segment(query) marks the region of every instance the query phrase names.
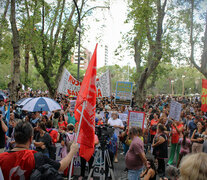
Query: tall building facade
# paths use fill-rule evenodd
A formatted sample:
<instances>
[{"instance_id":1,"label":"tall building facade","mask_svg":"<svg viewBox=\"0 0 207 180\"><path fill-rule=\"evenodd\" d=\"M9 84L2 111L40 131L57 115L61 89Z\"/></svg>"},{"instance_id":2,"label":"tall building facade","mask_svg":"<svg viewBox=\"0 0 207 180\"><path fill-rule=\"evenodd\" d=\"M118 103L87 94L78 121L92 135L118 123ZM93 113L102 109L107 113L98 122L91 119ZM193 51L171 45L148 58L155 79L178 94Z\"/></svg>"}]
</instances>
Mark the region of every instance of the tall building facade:
<instances>
[{"instance_id":1,"label":"tall building facade","mask_svg":"<svg viewBox=\"0 0 207 180\"><path fill-rule=\"evenodd\" d=\"M81 47L80 52L80 69L85 70L86 70L90 61L92 54L87 48ZM75 64L78 64L78 49L76 48L75 52L71 59L71 62Z\"/></svg>"}]
</instances>

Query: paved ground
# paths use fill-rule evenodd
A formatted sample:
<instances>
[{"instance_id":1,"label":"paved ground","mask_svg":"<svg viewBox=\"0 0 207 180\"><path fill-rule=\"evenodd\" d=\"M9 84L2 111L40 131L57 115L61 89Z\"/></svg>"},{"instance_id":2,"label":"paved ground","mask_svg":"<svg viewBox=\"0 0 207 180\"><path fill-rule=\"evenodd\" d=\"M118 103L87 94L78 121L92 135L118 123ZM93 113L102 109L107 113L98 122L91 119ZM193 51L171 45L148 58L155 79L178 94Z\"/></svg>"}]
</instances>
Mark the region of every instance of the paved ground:
<instances>
[{"instance_id":1,"label":"paved ground","mask_svg":"<svg viewBox=\"0 0 207 180\"><path fill-rule=\"evenodd\" d=\"M118 163L114 163L114 170L115 180L127 180L127 173L128 172L124 171L125 167L125 158L123 154L121 152L123 151L119 150L118 157L118 161L119 159ZM146 154L147 158L153 158L153 156L149 153ZM94 177L94 180L98 180L101 178L97 177ZM78 176L76 176L75 175L74 180L77 180L78 178ZM159 179L159 176L157 176L157 179ZM87 179L86 177L84 180ZM169 153L170 155L170 152Z\"/></svg>"}]
</instances>

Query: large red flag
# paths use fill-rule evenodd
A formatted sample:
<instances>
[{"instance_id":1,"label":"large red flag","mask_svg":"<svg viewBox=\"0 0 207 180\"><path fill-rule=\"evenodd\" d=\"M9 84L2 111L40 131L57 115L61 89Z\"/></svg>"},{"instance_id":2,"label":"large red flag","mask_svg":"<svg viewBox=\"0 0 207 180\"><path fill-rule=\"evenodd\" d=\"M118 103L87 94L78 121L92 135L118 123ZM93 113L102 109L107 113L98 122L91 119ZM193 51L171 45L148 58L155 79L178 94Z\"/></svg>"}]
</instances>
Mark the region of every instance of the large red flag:
<instances>
[{"instance_id":1,"label":"large red flag","mask_svg":"<svg viewBox=\"0 0 207 180\"><path fill-rule=\"evenodd\" d=\"M201 109L203 112L207 112L207 80L203 79L202 80L202 93L201 100L202 106L201 104Z\"/></svg>"},{"instance_id":2,"label":"large red flag","mask_svg":"<svg viewBox=\"0 0 207 180\"><path fill-rule=\"evenodd\" d=\"M75 118L79 123L83 106L83 102L85 101L85 107L83 111L82 122L80 128L80 132L78 138L78 143L80 144L80 148L79 155L88 161L89 161L94 152L94 146L95 126L95 119L96 99L96 62L97 57L96 53L97 49L97 44L93 54L93 55L86 71L86 73L82 82L79 93L77 99L75 109Z\"/></svg>"}]
</instances>

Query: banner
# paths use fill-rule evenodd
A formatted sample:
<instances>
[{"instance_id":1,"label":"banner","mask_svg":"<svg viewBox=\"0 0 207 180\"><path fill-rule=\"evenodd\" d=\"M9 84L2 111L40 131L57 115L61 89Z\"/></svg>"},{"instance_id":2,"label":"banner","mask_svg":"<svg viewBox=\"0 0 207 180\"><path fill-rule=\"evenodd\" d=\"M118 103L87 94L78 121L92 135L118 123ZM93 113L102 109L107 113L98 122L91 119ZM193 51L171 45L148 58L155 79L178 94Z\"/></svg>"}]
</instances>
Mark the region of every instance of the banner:
<instances>
[{"instance_id":1,"label":"banner","mask_svg":"<svg viewBox=\"0 0 207 180\"><path fill-rule=\"evenodd\" d=\"M110 72L109 70L107 71L98 78L97 77L96 81L97 97L110 97L111 95L111 83Z\"/></svg>"},{"instance_id":2,"label":"banner","mask_svg":"<svg viewBox=\"0 0 207 180\"><path fill-rule=\"evenodd\" d=\"M201 104L201 109L203 112L207 112L207 80L203 79L202 80L202 93L201 100L202 106Z\"/></svg>"},{"instance_id":3,"label":"banner","mask_svg":"<svg viewBox=\"0 0 207 180\"><path fill-rule=\"evenodd\" d=\"M169 117L175 120L179 121L180 119L180 117L182 109L182 104L179 103L175 101L171 101L170 110L170 112Z\"/></svg>"},{"instance_id":4,"label":"banner","mask_svg":"<svg viewBox=\"0 0 207 180\"><path fill-rule=\"evenodd\" d=\"M81 82L80 82L73 77L67 69L64 69L61 79L61 80L58 87L58 92L65 95L78 96L78 95L80 88ZM110 97L111 95L111 85L110 74L109 70L96 79L97 97Z\"/></svg>"},{"instance_id":5,"label":"banner","mask_svg":"<svg viewBox=\"0 0 207 180\"><path fill-rule=\"evenodd\" d=\"M80 82L74 78L66 68L65 68L62 75L61 80L58 87L58 92L62 94L68 95L77 96L80 89Z\"/></svg>"},{"instance_id":6,"label":"banner","mask_svg":"<svg viewBox=\"0 0 207 180\"><path fill-rule=\"evenodd\" d=\"M133 84L132 82L127 82L117 81L116 88L116 94L115 103L118 104L127 105L131 105L132 96L132 92Z\"/></svg>"},{"instance_id":7,"label":"banner","mask_svg":"<svg viewBox=\"0 0 207 180\"><path fill-rule=\"evenodd\" d=\"M143 129L144 129L145 114L144 112L134 111L129 111L129 117L128 122L129 128L132 127L139 127Z\"/></svg>"}]
</instances>

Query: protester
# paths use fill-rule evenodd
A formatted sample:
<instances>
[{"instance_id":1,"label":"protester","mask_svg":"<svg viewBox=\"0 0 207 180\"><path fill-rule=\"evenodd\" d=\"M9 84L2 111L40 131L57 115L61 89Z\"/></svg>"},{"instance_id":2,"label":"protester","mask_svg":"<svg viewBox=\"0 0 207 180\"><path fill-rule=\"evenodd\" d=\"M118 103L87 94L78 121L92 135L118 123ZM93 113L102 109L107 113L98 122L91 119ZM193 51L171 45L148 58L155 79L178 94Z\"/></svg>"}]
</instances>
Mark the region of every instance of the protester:
<instances>
[{"instance_id":1,"label":"protester","mask_svg":"<svg viewBox=\"0 0 207 180\"><path fill-rule=\"evenodd\" d=\"M158 168L157 170L160 177L163 178L165 177L165 159L169 158L168 157L168 146L167 137L165 133L165 128L162 124L158 124L157 128L157 132L155 136L153 141L152 146L154 150L153 151L153 155L154 153L155 157L158 161Z\"/></svg>"},{"instance_id":2,"label":"protester","mask_svg":"<svg viewBox=\"0 0 207 180\"><path fill-rule=\"evenodd\" d=\"M123 131L124 127L123 123L118 117L118 112L114 111L115 112L112 112L111 116L113 117L109 119L108 122L109 125L114 127L116 136L118 137L121 132L122 129ZM116 151L114 162L117 163L118 163L118 148ZM117 144L119 143L118 141Z\"/></svg>"},{"instance_id":3,"label":"protester","mask_svg":"<svg viewBox=\"0 0 207 180\"><path fill-rule=\"evenodd\" d=\"M151 159L147 159L147 163L146 170L142 172L143 173L139 176L142 178L144 178L144 180L156 180L156 168L153 160Z\"/></svg>"},{"instance_id":4,"label":"protester","mask_svg":"<svg viewBox=\"0 0 207 180\"><path fill-rule=\"evenodd\" d=\"M184 131L183 136L183 138L180 138L178 144L182 145L181 146L181 149L179 155L179 159L177 165L178 168L181 161L184 156L190 153L191 147L191 142L189 138L188 137L189 134L188 131Z\"/></svg>"},{"instance_id":5,"label":"protester","mask_svg":"<svg viewBox=\"0 0 207 180\"><path fill-rule=\"evenodd\" d=\"M36 146L36 150L39 152L42 152L45 156L49 157L49 150L51 143L52 145L52 140L49 134L47 133L45 123L43 122L39 122L41 123L38 123L37 127L38 131L37 135L35 139L34 145Z\"/></svg>"},{"instance_id":6,"label":"protester","mask_svg":"<svg viewBox=\"0 0 207 180\"><path fill-rule=\"evenodd\" d=\"M175 119L172 124L171 137L171 144L170 153L170 157L168 161L168 164L172 165L174 160L175 153L176 151L176 165L177 163L179 158L180 148L180 144L178 144L179 140L179 138L183 130L183 125L181 121L176 121L175 123Z\"/></svg>"},{"instance_id":7,"label":"protester","mask_svg":"<svg viewBox=\"0 0 207 180\"><path fill-rule=\"evenodd\" d=\"M67 126L67 122L65 120L64 114L62 114L59 116L58 125L59 129L61 132L66 130Z\"/></svg>"},{"instance_id":8,"label":"protester","mask_svg":"<svg viewBox=\"0 0 207 180\"><path fill-rule=\"evenodd\" d=\"M205 153L197 153L195 154L190 154L184 157L181 163L180 168L180 176L179 180L206 180L207 178L206 167L207 169L207 154Z\"/></svg>"},{"instance_id":9,"label":"protester","mask_svg":"<svg viewBox=\"0 0 207 180\"><path fill-rule=\"evenodd\" d=\"M0 166L5 180L15 179L19 176L19 179L29 179L30 176L32 172L35 167L36 160L34 156L35 152L37 151L29 150L29 148L32 142L33 133L33 129L31 125L29 123L25 122L19 122L15 128L15 132L14 134L16 145L14 149L11 150L13 151L8 152L0 153ZM41 158L42 158L42 164L49 164L54 168L57 170L62 171L66 168L71 161L71 160L73 156L78 150L78 144L74 143L71 147L71 150L65 158L59 162L54 161L43 155Z\"/></svg>"},{"instance_id":10,"label":"protester","mask_svg":"<svg viewBox=\"0 0 207 180\"><path fill-rule=\"evenodd\" d=\"M194 131L191 138L191 142L193 143L192 148L192 153L197 153L202 152L203 147L204 139L202 136L204 130L204 126L203 122L197 122L197 129L195 130Z\"/></svg>"},{"instance_id":11,"label":"protester","mask_svg":"<svg viewBox=\"0 0 207 180\"><path fill-rule=\"evenodd\" d=\"M129 129L129 136L132 140L131 144L125 158L126 167L128 170L128 180L140 180L140 176L143 168L143 165L147 166L147 160L145 156L144 149L144 145L142 141L138 136L138 132L137 128L133 127Z\"/></svg>"},{"instance_id":12,"label":"protester","mask_svg":"<svg viewBox=\"0 0 207 180\"><path fill-rule=\"evenodd\" d=\"M4 119L6 108L5 110L4 99L3 95L0 95L0 111L2 112L2 116Z\"/></svg>"},{"instance_id":13,"label":"protester","mask_svg":"<svg viewBox=\"0 0 207 180\"><path fill-rule=\"evenodd\" d=\"M4 152L5 144L5 133L7 132L8 128L3 120L3 115L1 110L0 112L0 153Z\"/></svg>"}]
</instances>

